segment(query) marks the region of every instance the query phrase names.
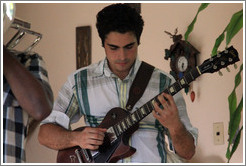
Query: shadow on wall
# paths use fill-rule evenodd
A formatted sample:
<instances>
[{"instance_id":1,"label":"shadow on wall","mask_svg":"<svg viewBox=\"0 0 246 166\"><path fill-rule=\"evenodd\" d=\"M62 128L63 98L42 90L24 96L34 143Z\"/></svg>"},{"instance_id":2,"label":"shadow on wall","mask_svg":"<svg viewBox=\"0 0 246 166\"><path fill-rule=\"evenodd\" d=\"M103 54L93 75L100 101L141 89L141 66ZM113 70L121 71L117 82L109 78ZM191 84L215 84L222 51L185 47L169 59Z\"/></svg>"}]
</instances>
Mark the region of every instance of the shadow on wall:
<instances>
[{"instance_id":1,"label":"shadow on wall","mask_svg":"<svg viewBox=\"0 0 246 166\"><path fill-rule=\"evenodd\" d=\"M224 158L220 156L215 154L211 155L209 155L205 156L202 149L199 147L198 146L195 154L191 160L187 162L190 163L226 163L225 159Z\"/></svg>"},{"instance_id":2,"label":"shadow on wall","mask_svg":"<svg viewBox=\"0 0 246 166\"><path fill-rule=\"evenodd\" d=\"M225 163L224 159L220 156L214 155L210 155L212 156L206 156L202 157L202 160L198 158L196 158L196 157L189 162L190 163Z\"/></svg>"}]
</instances>

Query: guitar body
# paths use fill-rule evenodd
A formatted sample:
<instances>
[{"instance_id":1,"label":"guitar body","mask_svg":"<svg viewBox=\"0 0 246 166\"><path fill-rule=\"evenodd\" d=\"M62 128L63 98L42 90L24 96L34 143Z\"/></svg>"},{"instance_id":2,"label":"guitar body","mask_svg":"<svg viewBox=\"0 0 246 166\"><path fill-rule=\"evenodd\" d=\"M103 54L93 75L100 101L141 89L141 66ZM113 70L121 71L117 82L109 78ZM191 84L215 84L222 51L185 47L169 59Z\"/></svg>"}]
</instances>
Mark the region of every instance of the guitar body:
<instances>
[{"instance_id":1,"label":"guitar body","mask_svg":"<svg viewBox=\"0 0 246 166\"><path fill-rule=\"evenodd\" d=\"M135 153L136 149L128 145L129 138L138 128L138 124L135 125L131 126L130 128L117 138L117 140L112 143L110 143L110 134L106 133L105 132L105 137L103 143L99 148L99 153L92 157L90 150L86 149L82 149L78 146L73 147L61 150L58 151L57 160L58 163L70 163L72 162L77 163L81 162L86 163L90 162L93 163L99 163L116 162L121 159L124 158L128 157ZM105 117L101 123L98 127L103 128L108 128L116 124L123 119L129 115L130 113L125 110L118 107L112 109L107 113ZM82 131L85 127L81 127L76 129L76 131ZM81 157L80 159L78 158Z\"/></svg>"}]
</instances>

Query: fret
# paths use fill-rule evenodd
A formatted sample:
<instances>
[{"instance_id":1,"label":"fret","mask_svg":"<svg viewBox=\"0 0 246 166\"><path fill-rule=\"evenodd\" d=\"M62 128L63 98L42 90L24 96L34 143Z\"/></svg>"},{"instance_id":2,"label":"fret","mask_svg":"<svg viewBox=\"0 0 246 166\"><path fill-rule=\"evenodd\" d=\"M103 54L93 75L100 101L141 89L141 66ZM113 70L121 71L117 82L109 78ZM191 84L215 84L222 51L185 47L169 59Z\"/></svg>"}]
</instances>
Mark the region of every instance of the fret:
<instances>
[{"instance_id":1,"label":"fret","mask_svg":"<svg viewBox=\"0 0 246 166\"><path fill-rule=\"evenodd\" d=\"M163 92L167 94L170 94L168 90L168 88L163 91Z\"/></svg>"},{"instance_id":2,"label":"fret","mask_svg":"<svg viewBox=\"0 0 246 166\"><path fill-rule=\"evenodd\" d=\"M124 131L127 129L126 125L124 121L122 121L121 124L123 128L123 132Z\"/></svg>"},{"instance_id":3,"label":"fret","mask_svg":"<svg viewBox=\"0 0 246 166\"><path fill-rule=\"evenodd\" d=\"M187 86L189 83L189 81L190 83L192 79L190 73L189 73L185 75L184 78L186 81Z\"/></svg>"},{"instance_id":4,"label":"fret","mask_svg":"<svg viewBox=\"0 0 246 166\"><path fill-rule=\"evenodd\" d=\"M177 82L180 88L180 91L183 87L181 84L180 80L179 79Z\"/></svg>"},{"instance_id":5,"label":"fret","mask_svg":"<svg viewBox=\"0 0 246 166\"><path fill-rule=\"evenodd\" d=\"M154 100L157 104L159 107L161 105L160 100L159 102L158 97L157 95L154 99Z\"/></svg>"},{"instance_id":6,"label":"fret","mask_svg":"<svg viewBox=\"0 0 246 166\"><path fill-rule=\"evenodd\" d=\"M140 110L140 109L136 111L137 116L138 114L139 119L138 120L142 119L144 116Z\"/></svg>"},{"instance_id":7,"label":"fret","mask_svg":"<svg viewBox=\"0 0 246 166\"><path fill-rule=\"evenodd\" d=\"M192 81L195 79L192 74L192 72L189 72L190 75L192 79ZM190 83L190 82L189 81L189 83Z\"/></svg>"},{"instance_id":8,"label":"fret","mask_svg":"<svg viewBox=\"0 0 246 166\"><path fill-rule=\"evenodd\" d=\"M151 104L152 104L154 110L154 108L155 98L151 100Z\"/></svg>"},{"instance_id":9,"label":"fret","mask_svg":"<svg viewBox=\"0 0 246 166\"><path fill-rule=\"evenodd\" d=\"M132 126L132 122L130 121L130 117L127 117L126 120L127 125L130 127Z\"/></svg>"},{"instance_id":10,"label":"fret","mask_svg":"<svg viewBox=\"0 0 246 166\"><path fill-rule=\"evenodd\" d=\"M124 125L122 125L125 131L128 127L128 123L127 125L126 119L124 119L120 122Z\"/></svg>"},{"instance_id":11,"label":"fret","mask_svg":"<svg viewBox=\"0 0 246 166\"><path fill-rule=\"evenodd\" d=\"M147 114L144 108L142 107L141 106L140 110L142 114L142 115L146 115Z\"/></svg>"},{"instance_id":12,"label":"fret","mask_svg":"<svg viewBox=\"0 0 246 166\"><path fill-rule=\"evenodd\" d=\"M171 95L171 93L169 88L166 89L167 92L166 93Z\"/></svg>"},{"instance_id":13,"label":"fret","mask_svg":"<svg viewBox=\"0 0 246 166\"><path fill-rule=\"evenodd\" d=\"M150 101L148 102L147 103L147 104L149 112L153 112L152 111L154 108Z\"/></svg>"},{"instance_id":14,"label":"fret","mask_svg":"<svg viewBox=\"0 0 246 166\"><path fill-rule=\"evenodd\" d=\"M186 77L188 82L187 81L188 84L195 80L195 79L201 75L199 72L199 68L195 68L193 69L188 73Z\"/></svg>"},{"instance_id":15,"label":"fret","mask_svg":"<svg viewBox=\"0 0 246 166\"><path fill-rule=\"evenodd\" d=\"M147 102L144 106L144 110L145 109L147 113L150 113L150 111L147 105Z\"/></svg>"},{"instance_id":16,"label":"fret","mask_svg":"<svg viewBox=\"0 0 246 166\"><path fill-rule=\"evenodd\" d=\"M201 74L198 67L196 68L191 71L193 76L194 76L194 80L201 75Z\"/></svg>"},{"instance_id":17,"label":"fret","mask_svg":"<svg viewBox=\"0 0 246 166\"><path fill-rule=\"evenodd\" d=\"M180 91L182 88L182 87L179 82L180 81L175 82L173 85L175 88L176 92Z\"/></svg>"},{"instance_id":18,"label":"fret","mask_svg":"<svg viewBox=\"0 0 246 166\"><path fill-rule=\"evenodd\" d=\"M121 135L120 134L118 130L117 125L114 125L113 128L117 136Z\"/></svg>"},{"instance_id":19,"label":"fret","mask_svg":"<svg viewBox=\"0 0 246 166\"><path fill-rule=\"evenodd\" d=\"M131 117L133 121L133 122L137 122L137 117L136 119L135 111L131 116Z\"/></svg>"},{"instance_id":20,"label":"fret","mask_svg":"<svg viewBox=\"0 0 246 166\"><path fill-rule=\"evenodd\" d=\"M117 128L119 132L120 135L122 132L122 130L120 124L117 124Z\"/></svg>"},{"instance_id":21,"label":"fret","mask_svg":"<svg viewBox=\"0 0 246 166\"><path fill-rule=\"evenodd\" d=\"M142 118L141 117L138 112L139 111L135 111L137 121L138 121Z\"/></svg>"}]
</instances>

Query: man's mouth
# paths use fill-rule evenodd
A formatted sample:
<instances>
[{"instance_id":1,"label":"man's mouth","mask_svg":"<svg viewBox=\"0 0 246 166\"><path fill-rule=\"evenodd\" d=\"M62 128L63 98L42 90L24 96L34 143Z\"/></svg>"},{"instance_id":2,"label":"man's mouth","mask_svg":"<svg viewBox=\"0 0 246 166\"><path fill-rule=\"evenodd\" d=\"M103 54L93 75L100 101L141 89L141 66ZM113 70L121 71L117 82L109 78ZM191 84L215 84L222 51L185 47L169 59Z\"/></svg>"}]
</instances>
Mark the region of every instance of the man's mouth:
<instances>
[{"instance_id":1,"label":"man's mouth","mask_svg":"<svg viewBox=\"0 0 246 166\"><path fill-rule=\"evenodd\" d=\"M126 62L116 62L117 65L124 66L128 63Z\"/></svg>"}]
</instances>

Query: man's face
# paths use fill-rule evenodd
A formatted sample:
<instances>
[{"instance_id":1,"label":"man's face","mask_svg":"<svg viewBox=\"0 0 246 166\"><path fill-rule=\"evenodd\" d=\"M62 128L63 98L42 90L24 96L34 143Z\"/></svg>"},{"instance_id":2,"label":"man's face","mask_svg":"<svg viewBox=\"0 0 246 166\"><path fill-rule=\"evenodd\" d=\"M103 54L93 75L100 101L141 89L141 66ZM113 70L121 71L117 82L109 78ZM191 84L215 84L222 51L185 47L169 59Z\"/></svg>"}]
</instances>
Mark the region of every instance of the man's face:
<instances>
[{"instance_id":1,"label":"man's face","mask_svg":"<svg viewBox=\"0 0 246 166\"><path fill-rule=\"evenodd\" d=\"M137 56L138 46L136 36L131 32L127 32L123 34L118 32L110 32L106 37L104 43L105 50L106 56L108 60L110 69L115 74L120 78L123 79L127 76Z\"/></svg>"}]
</instances>

